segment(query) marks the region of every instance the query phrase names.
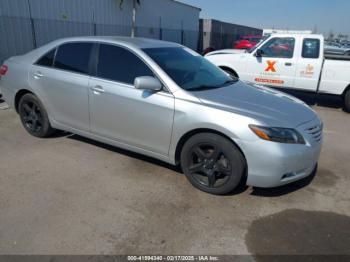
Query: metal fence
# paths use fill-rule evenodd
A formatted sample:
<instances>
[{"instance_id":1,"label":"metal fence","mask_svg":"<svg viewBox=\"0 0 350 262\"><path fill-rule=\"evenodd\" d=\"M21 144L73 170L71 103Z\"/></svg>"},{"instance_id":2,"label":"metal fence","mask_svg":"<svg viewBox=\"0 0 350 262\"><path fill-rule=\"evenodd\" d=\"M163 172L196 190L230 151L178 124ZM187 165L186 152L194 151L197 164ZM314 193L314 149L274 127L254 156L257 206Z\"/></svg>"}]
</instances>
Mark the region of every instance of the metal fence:
<instances>
[{"instance_id":1,"label":"metal fence","mask_svg":"<svg viewBox=\"0 0 350 262\"><path fill-rule=\"evenodd\" d=\"M59 20L37 19L22 18L18 17L0 16L0 63L12 56L23 54L35 48L57 39L65 37L78 36L100 35L131 36L131 26L126 26L105 24L85 23L70 21ZM136 36L157 39L179 43L189 47L195 50L198 48L198 31L177 30L162 28L136 27Z\"/></svg>"}]
</instances>

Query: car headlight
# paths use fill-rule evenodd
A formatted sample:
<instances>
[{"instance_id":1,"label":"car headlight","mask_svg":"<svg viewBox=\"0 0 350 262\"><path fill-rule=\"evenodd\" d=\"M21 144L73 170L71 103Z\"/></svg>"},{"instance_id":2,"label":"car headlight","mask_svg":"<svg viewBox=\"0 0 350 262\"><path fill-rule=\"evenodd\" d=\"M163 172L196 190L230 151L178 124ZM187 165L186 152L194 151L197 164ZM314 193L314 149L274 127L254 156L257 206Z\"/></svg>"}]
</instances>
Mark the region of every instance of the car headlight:
<instances>
[{"instance_id":1,"label":"car headlight","mask_svg":"<svg viewBox=\"0 0 350 262\"><path fill-rule=\"evenodd\" d=\"M249 125L250 129L259 137L264 140L281 143L296 144L305 144L305 141L303 137L297 130L288 128L268 127L259 126L253 125Z\"/></svg>"}]
</instances>

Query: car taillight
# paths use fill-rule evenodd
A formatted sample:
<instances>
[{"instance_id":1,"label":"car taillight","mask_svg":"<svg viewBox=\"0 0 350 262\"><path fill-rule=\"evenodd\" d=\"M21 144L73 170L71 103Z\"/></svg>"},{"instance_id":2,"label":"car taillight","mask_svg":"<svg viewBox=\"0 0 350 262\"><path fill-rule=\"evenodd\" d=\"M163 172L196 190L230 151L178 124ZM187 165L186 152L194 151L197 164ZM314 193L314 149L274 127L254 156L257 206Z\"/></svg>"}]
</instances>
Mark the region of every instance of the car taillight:
<instances>
[{"instance_id":1,"label":"car taillight","mask_svg":"<svg viewBox=\"0 0 350 262\"><path fill-rule=\"evenodd\" d=\"M0 68L0 76L4 76L7 72L8 70L8 66L6 65L2 65Z\"/></svg>"}]
</instances>

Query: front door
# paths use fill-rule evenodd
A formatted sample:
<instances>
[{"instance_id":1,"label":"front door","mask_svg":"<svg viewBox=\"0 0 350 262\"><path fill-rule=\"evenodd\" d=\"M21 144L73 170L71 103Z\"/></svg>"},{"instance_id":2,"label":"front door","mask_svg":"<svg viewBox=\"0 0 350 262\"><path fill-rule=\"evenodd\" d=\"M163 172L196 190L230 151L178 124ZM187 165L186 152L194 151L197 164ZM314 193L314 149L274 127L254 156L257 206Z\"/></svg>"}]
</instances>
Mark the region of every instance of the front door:
<instances>
[{"instance_id":1,"label":"front door","mask_svg":"<svg viewBox=\"0 0 350 262\"><path fill-rule=\"evenodd\" d=\"M92 77L89 84L90 88L90 107L91 131L96 134L123 143L156 153L163 155L168 155L172 131L174 111L174 96L166 91L154 92L135 89L133 84L136 77L143 76L155 76L150 69L140 58L131 51L119 46L108 44L101 44L99 48L98 63L95 77Z\"/></svg>"},{"instance_id":2,"label":"front door","mask_svg":"<svg viewBox=\"0 0 350 262\"><path fill-rule=\"evenodd\" d=\"M246 80L260 84L270 86L293 88L295 84L294 78L295 78L297 59L294 54L295 44L295 37L275 37L272 38L259 48L261 55L257 55L258 50L254 51L253 55L249 56L246 67L247 76L245 76Z\"/></svg>"}]
</instances>

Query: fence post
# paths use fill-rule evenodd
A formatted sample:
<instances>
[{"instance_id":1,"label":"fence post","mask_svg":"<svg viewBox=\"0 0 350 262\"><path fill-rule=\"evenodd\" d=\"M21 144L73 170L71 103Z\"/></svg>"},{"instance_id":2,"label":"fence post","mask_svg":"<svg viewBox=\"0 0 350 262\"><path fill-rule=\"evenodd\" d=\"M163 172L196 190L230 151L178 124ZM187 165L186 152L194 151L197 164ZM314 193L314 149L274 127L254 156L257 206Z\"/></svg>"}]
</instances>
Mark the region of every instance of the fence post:
<instances>
[{"instance_id":1,"label":"fence post","mask_svg":"<svg viewBox=\"0 0 350 262\"><path fill-rule=\"evenodd\" d=\"M92 12L92 20L93 32L93 36L96 36L97 34L97 26L95 16L95 11L93 6L92 9L93 7Z\"/></svg>"},{"instance_id":2,"label":"fence post","mask_svg":"<svg viewBox=\"0 0 350 262\"><path fill-rule=\"evenodd\" d=\"M163 18L159 17L159 39L162 40L163 40L163 36L162 25L162 19Z\"/></svg>"},{"instance_id":3,"label":"fence post","mask_svg":"<svg viewBox=\"0 0 350 262\"><path fill-rule=\"evenodd\" d=\"M181 44L184 45L184 32L183 25L183 21L181 21Z\"/></svg>"}]
</instances>

